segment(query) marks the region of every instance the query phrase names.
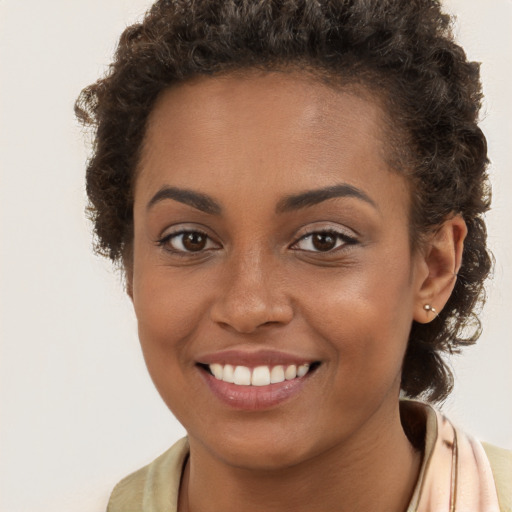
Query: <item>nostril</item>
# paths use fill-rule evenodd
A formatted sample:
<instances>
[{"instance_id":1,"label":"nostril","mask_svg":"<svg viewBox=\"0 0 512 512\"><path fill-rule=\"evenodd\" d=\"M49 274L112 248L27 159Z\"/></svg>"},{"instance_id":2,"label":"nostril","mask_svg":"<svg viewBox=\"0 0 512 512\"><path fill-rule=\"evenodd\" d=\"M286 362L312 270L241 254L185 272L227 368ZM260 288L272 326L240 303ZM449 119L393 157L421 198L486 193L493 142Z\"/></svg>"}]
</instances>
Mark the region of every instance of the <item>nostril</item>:
<instances>
[{"instance_id":1,"label":"nostril","mask_svg":"<svg viewBox=\"0 0 512 512\"><path fill-rule=\"evenodd\" d=\"M249 294L235 296L228 294L221 297L212 307L210 314L213 321L224 328L231 328L241 333L249 334L262 327L275 327L288 324L293 317L292 305L288 303L285 297L268 296L264 297L255 297L254 294L248 293Z\"/></svg>"},{"instance_id":2,"label":"nostril","mask_svg":"<svg viewBox=\"0 0 512 512\"><path fill-rule=\"evenodd\" d=\"M282 322L274 321L268 321L261 324L261 327L268 326L280 325L281 323Z\"/></svg>"}]
</instances>

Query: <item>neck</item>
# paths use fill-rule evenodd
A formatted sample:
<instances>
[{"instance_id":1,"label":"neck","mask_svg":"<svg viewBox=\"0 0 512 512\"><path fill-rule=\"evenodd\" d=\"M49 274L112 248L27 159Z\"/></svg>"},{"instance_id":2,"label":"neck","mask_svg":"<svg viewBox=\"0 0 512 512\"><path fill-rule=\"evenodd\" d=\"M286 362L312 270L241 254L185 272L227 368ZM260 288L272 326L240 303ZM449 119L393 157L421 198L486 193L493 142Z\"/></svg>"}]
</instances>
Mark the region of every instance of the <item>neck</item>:
<instances>
[{"instance_id":1,"label":"neck","mask_svg":"<svg viewBox=\"0 0 512 512\"><path fill-rule=\"evenodd\" d=\"M373 512L406 511L418 476L422 455L412 447L402 428L397 404L391 423L382 426L382 421L368 425L345 443L315 457L291 467L262 471L230 466L200 449L195 450L191 440L191 454L184 472L180 493L179 512L217 511L230 512L242 510L249 512L265 510L269 512L279 511L310 512L369 510Z\"/></svg>"}]
</instances>

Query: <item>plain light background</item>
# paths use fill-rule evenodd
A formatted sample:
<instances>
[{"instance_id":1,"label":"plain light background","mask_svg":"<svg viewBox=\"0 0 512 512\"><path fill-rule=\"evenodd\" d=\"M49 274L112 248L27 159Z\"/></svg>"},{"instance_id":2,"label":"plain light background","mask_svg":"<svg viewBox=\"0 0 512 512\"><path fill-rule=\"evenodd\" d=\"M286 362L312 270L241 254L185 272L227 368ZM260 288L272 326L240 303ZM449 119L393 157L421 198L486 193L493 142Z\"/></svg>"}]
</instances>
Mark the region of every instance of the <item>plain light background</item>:
<instances>
[{"instance_id":1,"label":"plain light background","mask_svg":"<svg viewBox=\"0 0 512 512\"><path fill-rule=\"evenodd\" d=\"M85 219L84 165L87 157L84 137L73 115L73 103L81 88L95 80L105 70L123 28L137 19L149 5L148 0L0 0L0 288L1 300L0 335L0 510L8 512L104 511L111 488L122 477L152 460L185 433L160 400L147 374L138 344L134 315L119 278L107 263L92 255L89 227ZM457 382L453 396L443 407L449 417L480 438L512 449L512 337L509 323L512 316L512 183L510 145L512 140L510 86L512 79L512 0L449 0L444 5L458 16L458 37L473 60L481 61L486 102L482 126L488 137L494 188L494 210L488 217L490 240L497 262L494 282L488 286L489 299L483 318L485 331L478 345L453 361Z\"/></svg>"}]
</instances>

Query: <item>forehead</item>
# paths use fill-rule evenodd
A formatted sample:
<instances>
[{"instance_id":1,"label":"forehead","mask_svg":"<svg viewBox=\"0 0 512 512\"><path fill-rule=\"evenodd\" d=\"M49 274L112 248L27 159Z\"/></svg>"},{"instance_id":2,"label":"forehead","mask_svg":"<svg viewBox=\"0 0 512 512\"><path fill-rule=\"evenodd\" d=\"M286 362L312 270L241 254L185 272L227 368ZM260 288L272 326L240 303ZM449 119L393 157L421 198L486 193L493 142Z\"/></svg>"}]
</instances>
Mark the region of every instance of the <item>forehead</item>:
<instances>
[{"instance_id":1,"label":"forehead","mask_svg":"<svg viewBox=\"0 0 512 512\"><path fill-rule=\"evenodd\" d=\"M351 124L352 128L381 139L386 133L385 112L381 106L380 95L361 85L349 84L337 86L311 74L298 71L280 71L267 72L251 70L212 77L201 76L173 86L161 93L149 117L147 136L153 136L162 129L180 131L188 125L219 122L231 116L231 125L255 126L262 121L270 128L278 128L285 123L296 122L296 129L307 124L315 129L329 132L341 125ZM169 122L169 115L174 117L173 127Z\"/></svg>"},{"instance_id":2,"label":"forehead","mask_svg":"<svg viewBox=\"0 0 512 512\"><path fill-rule=\"evenodd\" d=\"M390 176L385 115L378 97L359 87L354 86L339 88L299 72L251 72L213 77L201 77L172 87L161 94L150 116L142 155L136 192L141 180L145 188L154 189L166 181L177 186L200 188L218 186L233 187L233 183L255 191L270 179L276 189L292 193L296 190L332 185L333 181L346 181L355 186L371 189L383 185L377 183ZM373 172L381 175L379 180L374 179Z\"/></svg>"}]
</instances>

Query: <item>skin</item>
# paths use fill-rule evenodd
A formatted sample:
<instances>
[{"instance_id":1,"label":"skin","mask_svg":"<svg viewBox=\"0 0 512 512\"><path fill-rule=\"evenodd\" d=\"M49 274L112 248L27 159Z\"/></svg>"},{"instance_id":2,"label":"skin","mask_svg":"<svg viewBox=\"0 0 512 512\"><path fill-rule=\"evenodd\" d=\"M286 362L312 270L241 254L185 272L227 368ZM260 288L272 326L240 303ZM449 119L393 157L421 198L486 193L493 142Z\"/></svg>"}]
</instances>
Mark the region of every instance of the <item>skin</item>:
<instances>
[{"instance_id":1,"label":"skin","mask_svg":"<svg viewBox=\"0 0 512 512\"><path fill-rule=\"evenodd\" d=\"M188 431L191 451L180 489L180 511L287 511L405 511L418 476L421 454L413 449L401 427L398 404L402 362L412 321L429 322L434 316L422 308L428 302L440 311L450 295L460 260L466 225L458 216L448 219L420 250L411 250L409 235L410 192L404 177L387 167L383 114L378 103L361 94L334 89L296 73L256 73L196 79L163 92L151 115L135 188L133 265L128 271L129 290L138 320L140 341L149 372L164 401ZM203 354L228 349L251 351L261 348L280 350L321 363L297 395L268 410L244 411L231 408L212 395L197 364ZM284 197L341 184L357 188L366 199L352 195L332 198L307 207L276 213ZM222 211L210 214L179 200L155 195L165 187L175 187L209 195ZM198 229L209 237L204 249L187 252L181 236L169 237L174 231ZM332 251L318 250L308 232L338 231Z\"/></svg>"}]
</instances>

